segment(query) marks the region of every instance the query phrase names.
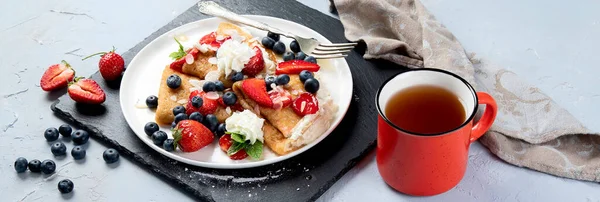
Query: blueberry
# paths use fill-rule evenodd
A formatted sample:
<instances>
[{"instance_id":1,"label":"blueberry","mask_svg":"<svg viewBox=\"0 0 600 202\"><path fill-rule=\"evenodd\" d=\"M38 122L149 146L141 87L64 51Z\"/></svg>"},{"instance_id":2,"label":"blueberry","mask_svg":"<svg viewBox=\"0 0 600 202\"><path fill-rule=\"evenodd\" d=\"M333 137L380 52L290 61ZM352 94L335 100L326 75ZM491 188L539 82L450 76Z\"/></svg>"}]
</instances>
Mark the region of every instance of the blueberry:
<instances>
[{"instance_id":1,"label":"blueberry","mask_svg":"<svg viewBox=\"0 0 600 202\"><path fill-rule=\"evenodd\" d=\"M304 83L307 79L311 78L315 78L313 77L313 73L307 70L302 70L304 71L301 71L299 75L299 79Z\"/></svg>"},{"instance_id":2,"label":"blueberry","mask_svg":"<svg viewBox=\"0 0 600 202\"><path fill-rule=\"evenodd\" d=\"M231 81L233 82L240 81L244 79L244 76L242 72L236 72L232 74L231 77Z\"/></svg>"},{"instance_id":3,"label":"blueberry","mask_svg":"<svg viewBox=\"0 0 600 202\"><path fill-rule=\"evenodd\" d=\"M40 167L41 168L41 172L45 174L50 174L54 173L55 169L56 169L56 165L54 161L50 160L43 160Z\"/></svg>"},{"instance_id":4,"label":"blueberry","mask_svg":"<svg viewBox=\"0 0 600 202\"><path fill-rule=\"evenodd\" d=\"M165 149L167 151L174 151L175 149L174 140L172 139L168 139L164 141L162 147L163 145L163 149Z\"/></svg>"},{"instance_id":5,"label":"blueberry","mask_svg":"<svg viewBox=\"0 0 600 202\"><path fill-rule=\"evenodd\" d=\"M313 78L309 78L304 82L304 86L306 91L314 94L315 93L319 90L319 84L318 80Z\"/></svg>"},{"instance_id":6,"label":"blueberry","mask_svg":"<svg viewBox=\"0 0 600 202\"><path fill-rule=\"evenodd\" d=\"M158 105L158 100L157 96L151 95L147 97L146 101L146 105L150 108L156 108Z\"/></svg>"},{"instance_id":7,"label":"blueberry","mask_svg":"<svg viewBox=\"0 0 600 202\"><path fill-rule=\"evenodd\" d=\"M74 186L74 185L72 181L68 179L63 179L65 180L61 180L58 184L58 189L62 194L66 194L71 192L73 190Z\"/></svg>"},{"instance_id":8,"label":"blueberry","mask_svg":"<svg viewBox=\"0 0 600 202\"><path fill-rule=\"evenodd\" d=\"M119 159L119 153L115 149L109 148L103 152L103 158L105 162L109 164L117 162Z\"/></svg>"},{"instance_id":9,"label":"blueberry","mask_svg":"<svg viewBox=\"0 0 600 202\"><path fill-rule=\"evenodd\" d=\"M44 136L47 140L48 141L53 141L57 140L59 136L59 132L56 128L52 127L45 130L47 131L44 132Z\"/></svg>"},{"instance_id":10,"label":"blueberry","mask_svg":"<svg viewBox=\"0 0 600 202\"><path fill-rule=\"evenodd\" d=\"M72 135L72 139L75 144L77 145L81 145L87 143L89 139L89 135L87 131L83 130L76 130Z\"/></svg>"},{"instance_id":11,"label":"blueberry","mask_svg":"<svg viewBox=\"0 0 600 202\"><path fill-rule=\"evenodd\" d=\"M295 58L295 57L294 53L290 52L286 52L283 56L283 60L285 61L294 60Z\"/></svg>"},{"instance_id":12,"label":"blueberry","mask_svg":"<svg viewBox=\"0 0 600 202\"><path fill-rule=\"evenodd\" d=\"M299 60L303 60L308 56L303 52L298 52L296 55L296 59Z\"/></svg>"},{"instance_id":13,"label":"blueberry","mask_svg":"<svg viewBox=\"0 0 600 202\"><path fill-rule=\"evenodd\" d=\"M28 165L29 170L32 172L37 173L41 172L41 162L39 160L35 159L31 161L30 161Z\"/></svg>"},{"instance_id":14,"label":"blueberry","mask_svg":"<svg viewBox=\"0 0 600 202\"><path fill-rule=\"evenodd\" d=\"M279 41L280 39L280 35L272 32L268 32L267 35L267 36L275 41Z\"/></svg>"},{"instance_id":15,"label":"blueberry","mask_svg":"<svg viewBox=\"0 0 600 202\"><path fill-rule=\"evenodd\" d=\"M207 114L203 123L206 127L212 131L215 131L217 128L218 124L219 124L216 116L212 114Z\"/></svg>"},{"instance_id":16,"label":"blueberry","mask_svg":"<svg viewBox=\"0 0 600 202\"><path fill-rule=\"evenodd\" d=\"M167 81L167 86L172 89L175 89L180 87L182 81L180 77L178 75L174 74L173 74L168 77L166 83Z\"/></svg>"},{"instance_id":17,"label":"blueberry","mask_svg":"<svg viewBox=\"0 0 600 202\"><path fill-rule=\"evenodd\" d=\"M176 127L178 125L176 124L178 123L172 122L171 127L172 129Z\"/></svg>"},{"instance_id":18,"label":"blueberry","mask_svg":"<svg viewBox=\"0 0 600 202\"><path fill-rule=\"evenodd\" d=\"M276 82L276 78L273 76L267 76L266 78L265 76L265 80L267 91L273 90L272 89L271 84L275 83Z\"/></svg>"},{"instance_id":19,"label":"blueberry","mask_svg":"<svg viewBox=\"0 0 600 202\"><path fill-rule=\"evenodd\" d=\"M204 92L209 92L214 91L216 90L216 86L214 82L210 81L206 81L208 82L205 82L202 88Z\"/></svg>"},{"instance_id":20,"label":"blueberry","mask_svg":"<svg viewBox=\"0 0 600 202\"><path fill-rule=\"evenodd\" d=\"M220 81L216 81L214 82L215 86L215 90L220 92L225 90L224 84Z\"/></svg>"},{"instance_id":21,"label":"blueberry","mask_svg":"<svg viewBox=\"0 0 600 202\"><path fill-rule=\"evenodd\" d=\"M76 160L79 160L85 158L86 154L86 150L82 147L80 146L76 146L72 148L71 153L72 157Z\"/></svg>"},{"instance_id":22,"label":"blueberry","mask_svg":"<svg viewBox=\"0 0 600 202\"><path fill-rule=\"evenodd\" d=\"M291 50L295 53L297 53L301 51L300 48L300 47L299 43L295 40L294 40L290 43L289 47L290 45L290 50Z\"/></svg>"},{"instance_id":23,"label":"blueberry","mask_svg":"<svg viewBox=\"0 0 600 202\"><path fill-rule=\"evenodd\" d=\"M223 101L225 105L230 106L234 105L237 101L237 97L233 92L229 91L230 92L225 92L222 97Z\"/></svg>"},{"instance_id":24,"label":"blueberry","mask_svg":"<svg viewBox=\"0 0 600 202\"><path fill-rule=\"evenodd\" d=\"M144 128L144 132L148 135L150 136L154 132L159 130L159 126L154 122L149 122L145 124Z\"/></svg>"},{"instance_id":25,"label":"blueberry","mask_svg":"<svg viewBox=\"0 0 600 202\"><path fill-rule=\"evenodd\" d=\"M174 121L176 124L183 120L189 119L188 118L188 117L186 113L181 113L177 115L176 115L174 119Z\"/></svg>"},{"instance_id":26,"label":"blueberry","mask_svg":"<svg viewBox=\"0 0 600 202\"><path fill-rule=\"evenodd\" d=\"M272 49L274 44L275 44L276 41L269 37L266 37L262 38L261 42L264 47L268 49Z\"/></svg>"},{"instance_id":27,"label":"blueberry","mask_svg":"<svg viewBox=\"0 0 600 202\"><path fill-rule=\"evenodd\" d=\"M226 130L226 124L224 123L220 123L217 128L216 133L218 137L219 135L219 137L225 134Z\"/></svg>"},{"instance_id":28,"label":"blueberry","mask_svg":"<svg viewBox=\"0 0 600 202\"><path fill-rule=\"evenodd\" d=\"M14 164L14 167L17 172L17 173L21 173L26 171L28 166L28 163L26 159L22 157L18 157L20 158L17 158Z\"/></svg>"},{"instance_id":29,"label":"blueberry","mask_svg":"<svg viewBox=\"0 0 600 202\"><path fill-rule=\"evenodd\" d=\"M281 74L276 77L276 84L279 85L285 85L289 83L290 79L290 77L286 74Z\"/></svg>"},{"instance_id":30,"label":"blueberry","mask_svg":"<svg viewBox=\"0 0 600 202\"><path fill-rule=\"evenodd\" d=\"M273 52L280 55L284 53L286 49L285 44L281 42L280 43L279 41L275 43L273 47Z\"/></svg>"},{"instance_id":31,"label":"blueberry","mask_svg":"<svg viewBox=\"0 0 600 202\"><path fill-rule=\"evenodd\" d=\"M70 137L72 132L72 130L71 126L67 124L64 124L60 126L59 129L58 128L60 134L64 137Z\"/></svg>"},{"instance_id":32,"label":"blueberry","mask_svg":"<svg viewBox=\"0 0 600 202\"><path fill-rule=\"evenodd\" d=\"M55 142L51 147L51 151L54 156L61 156L66 155L66 146L61 142Z\"/></svg>"},{"instance_id":33,"label":"blueberry","mask_svg":"<svg viewBox=\"0 0 600 202\"><path fill-rule=\"evenodd\" d=\"M200 123L202 123L203 119L203 117L201 113L199 112L194 112L190 114L189 119L192 120L196 121Z\"/></svg>"},{"instance_id":34,"label":"blueberry","mask_svg":"<svg viewBox=\"0 0 600 202\"><path fill-rule=\"evenodd\" d=\"M200 108L203 104L203 99L199 96L194 96L193 98L192 96L191 102L192 106L196 108Z\"/></svg>"},{"instance_id":35,"label":"blueberry","mask_svg":"<svg viewBox=\"0 0 600 202\"><path fill-rule=\"evenodd\" d=\"M308 56L303 60L309 62L317 64L315 63L317 63L316 58L315 58L312 56Z\"/></svg>"},{"instance_id":36,"label":"blueberry","mask_svg":"<svg viewBox=\"0 0 600 202\"><path fill-rule=\"evenodd\" d=\"M168 138L166 133L162 131L156 131L156 132L152 134L152 139L154 144L157 145L162 145L164 141Z\"/></svg>"},{"instance_id":37,"label":"blueberry","mask_svg":"<svg viewBox=\"0 0 600 202\"><path fill-rule=\"evenodd\" d=\"M184 107L180 105L181 106L178 106L174 107L172 111L173 111L173 114L174 116L181 113L185 113L186 111L185 107Z\"/></svg>"}]
</instances>

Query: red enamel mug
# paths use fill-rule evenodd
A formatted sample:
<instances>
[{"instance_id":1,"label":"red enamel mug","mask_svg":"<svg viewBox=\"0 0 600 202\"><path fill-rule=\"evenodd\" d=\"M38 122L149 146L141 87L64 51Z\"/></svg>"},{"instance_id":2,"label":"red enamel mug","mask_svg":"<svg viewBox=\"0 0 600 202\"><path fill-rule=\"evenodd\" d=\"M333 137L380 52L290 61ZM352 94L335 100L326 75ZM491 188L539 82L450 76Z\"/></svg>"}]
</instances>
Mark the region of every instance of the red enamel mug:
<instances>
[{"instance_id":1,"label":"red enamel mug","mask_svg":"<svg viewBox=\"0 0 600 202\"><path fill-rule=\"evenodd\" d=\"M450 72L437 69L422 68L400 73L385 81L377 92L376 102L379 114L378 119L378 131L376 155L376 159L379 172L386 183L397 191L410 195L419 196L429 196L443 193L451 189L459 183L463 177L467 166L469 146L486 132L493 124L497 111L496 101L488 94L484 92L476 92L472 86L464 79ZM392 95L406 88L420 85L432 85L444 88L457 95L466 112L466 119L463 124L452 130L436 134L420 134L403 129L392 123L385 115L385 108ZM478 122L474 123L474 118L480 104L485 105L485 110Z\"/></svg>"}]
</instances>

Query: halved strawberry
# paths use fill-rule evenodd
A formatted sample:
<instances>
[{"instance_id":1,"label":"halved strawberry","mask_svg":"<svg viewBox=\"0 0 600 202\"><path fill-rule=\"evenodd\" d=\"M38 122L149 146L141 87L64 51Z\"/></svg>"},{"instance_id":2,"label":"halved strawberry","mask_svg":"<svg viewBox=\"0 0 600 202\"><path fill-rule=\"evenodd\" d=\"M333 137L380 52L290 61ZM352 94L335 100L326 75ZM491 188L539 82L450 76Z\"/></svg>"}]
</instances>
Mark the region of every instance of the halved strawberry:
<instances>
[{"instance_id":1,"label":"halved strawberry","mask_svg":"<svg viewBox=\"0 0 600 202\"><path fill-rule=\"evenodd\" d=\"M170 64L170 68L176 71L181 72L182 72L182 68L183 66L186 62L186 56L188 55L192 55L194 62L198 57L199 50L198 49L194 47L195 48L188 49L186 52L185 56L182 57L177 59Z\"/></svg>"},{"instance_id":2,"label":"halved strawberry","mask_svg":"<svg viewBox=\"0 0 600 202\"><path fill-rule=\"evenodd\" d=\"M181 120L173 130L174 143L184 152L192 152L197 151L213 142L214 136L212 132L202 124L196 121L190 120Z\"/></svg>"},{"instance_id":3,"label":"halved strawberry","mask_svg":"<svg viewBox=\"0 0 600 202\"><path fill-rule=\"evenodd\" d=\"M315 72L319 70L320 66L317 64L309 62L302 60L291 60L279 63L276 69L276 73L277 75L282 74L299 74L302 70L307 70L311 72Z\"/></svg>"},{"instance_id":4,"label":"halved strawberry","mask_svg":"<svg viewBox=\"0 0 600 202\"><path fill-rule=\"evenodd\" d=\"M297 115L302 116L310 114L313 114L317 112L319 108L318 105L318 101L314 96L313 94L307 92L300 94L293 102L292 108L296 113Z\"/></svg>"},{"instance_id":5,"label":"halved strawberry","mask_svg":"<svg viewBox=\"0 0 600 202\"><path fill-rule=\"evenodd\" d=\"M227 36L220 40L217 40L217 36L215 32L212 32L202 37L199 41L200 44L207 44L213 47L218 48L220 47L222 43L229 39L231 39L231 36Z\"/></svg>"},{"instance_id":6,"label":"halved strawberry","mask_svg":"<svg viewBox=\"0 0 600 202\"><path fill-rule=\"evenodd\" d=\"M192 92L191 91L188 102L186 106L186 114L191 115L191 113L195 112L199 112L203 115L211 114L215 113L216 110L218 106L218 102L217 100L209 99L205 97L206 92L196 90ZM200 96L203 100L203 103L201 107L197 108L192 105L191 99L196 96Z\"/></svg>"},{"instance_id":7,"label":"halved strawberry","mask_svg":"<svg viewBox=\"0 0 600 202\"><path fill-rule=\"evenodd\" d=\"M269 95L273 103L273 108L275 109L279 109L284 108L288 106L292 103L292 98L291 94L287 91L279 87L276 88L268 92Z\"/></svg>"},{"instance_id":8,"label":"halved strawberry","mask_svg":"<svg viewBox=\"0 0 600 202\"><path fill-rule=\"evenodd\" d=\"M231 136L232 135L226 134L219 139L219 145L222 151L227 152L233 143L233 139L232 141ZM242 149L230 156L228 157L233 160L239 160L244 159L249 156L248 155L244 149Z\"/></svg>"},{"instance_id":9,"label":"halved strawberry","mask_svg":"<svg viewBox=\"0 0 600 202\"><path fill-rule=\"evenodd\" d=\"M87 79L80 77L74 79L74 81L69 83L68 92L69 96L75 101L80 103L93 104L100 104L104 102L106 98L105 94L101 87L95 81L91 79Z\"/></svg>"},{"instance_id":10,"label":"halved strawberry","mask_svg":"<svg viewBox=\"0 0 600 202\"><path fill-rule=\"evenodd\" d=\"M262 52L259 48L255 46L254 48L255 54L253 57L251 57L249 62L245 64L243 69L242 72L246 75L253 77L264 69L264 60L262 56Z\"/></svg>"},{"instance_id":11,"label":"halved strawberry","mask_svg":"<svg viewBox=\"0 0 600 202\"><path fill-rule=\"evenodd\" d=\"M260 105L262 106L271 108L273 105L273 103L269 95L266 90L266 84L264 80L262 79L253 78L251 79L247 79L242 81L241 89L248 97L256 102Z\"/></svg>"},{"instance_id":12,"label":"halved strawberry","mask_svg":"<svg viewBox=\"0 0 600 202\"><path fill-rule=\"evenodd\" d=\"M66 87L67 87L69 81L74 78L75 72L67 62L63 60L60 64L55 64L50 66L44 73L40 81L41 88L45 91L51 91Z\"/></svg>"}]
</instances>

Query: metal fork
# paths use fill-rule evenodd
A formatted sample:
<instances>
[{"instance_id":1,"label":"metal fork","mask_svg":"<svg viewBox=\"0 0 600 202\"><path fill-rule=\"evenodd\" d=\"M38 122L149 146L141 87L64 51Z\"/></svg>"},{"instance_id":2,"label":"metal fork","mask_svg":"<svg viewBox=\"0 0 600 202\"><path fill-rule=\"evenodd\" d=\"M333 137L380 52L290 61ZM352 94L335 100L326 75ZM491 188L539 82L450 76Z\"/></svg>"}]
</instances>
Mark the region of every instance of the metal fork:
<instances>
[{"instance_id":1,"label":"metal fork","mask_svg":"<svg viewBox=\"0 0 600 202\"><path fill-rule=\"evenodd\" d=\"M202 1L198 3L199 11L204 14L219 17L263 30L279 34L296 40L300 46L301 50L306 53L310 53L317 59L322 59L346 57L348 52L352 50L358 43L344 43L322 44L317 40L313 38L309 38L301 37L289 32L283 31L277 28L269 26L267 24L250 19L237 14L223 7L212 1Z\"/></svg>"}]
</instances>

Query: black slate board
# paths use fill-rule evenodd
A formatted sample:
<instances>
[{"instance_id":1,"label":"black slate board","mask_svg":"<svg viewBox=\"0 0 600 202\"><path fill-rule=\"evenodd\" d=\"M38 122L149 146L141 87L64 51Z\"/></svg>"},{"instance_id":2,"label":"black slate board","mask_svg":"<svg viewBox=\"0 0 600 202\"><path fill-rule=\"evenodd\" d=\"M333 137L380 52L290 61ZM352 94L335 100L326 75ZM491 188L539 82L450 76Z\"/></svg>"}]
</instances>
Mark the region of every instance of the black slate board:
<instances>
[{"instance_id":1,"label":"black slate board","mask_svg":"<svg viewBox=\"0 0 600 202\"><path fill-rule=\"evenodd\" d=\"M376 90L384 80L395 73L405 70L391 63L380 61L370 62L362 59L361 55L354 50L346 59L352 71L354 84L353 100L347 113L341 124L323 141L303 154L282 162L253 169L227 170L200 168L177 162L161 155L144 144L133 132L126 123L119 106L119 82L106 83L97 72L90 77L99 82L107 94L107 101L102 106L89 106L74 103L66 94L50 107L57 116L79 127L90 131L92 138L118 150L121 154L196 199L203 201L314 201L374 147L376 138L376 121L377 113L374 102ZM239 14L252 14L272 16L297 22L317 31L333 42L346 42L341 23L337 20L292 0L266 1L262 0L234 1L215 1ZM162 34L183 24L210 17L199 13L195 5L122 55L127 64L145 45Z\"/></svg>"}]
</instances>

